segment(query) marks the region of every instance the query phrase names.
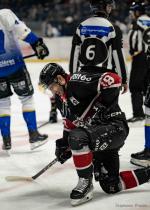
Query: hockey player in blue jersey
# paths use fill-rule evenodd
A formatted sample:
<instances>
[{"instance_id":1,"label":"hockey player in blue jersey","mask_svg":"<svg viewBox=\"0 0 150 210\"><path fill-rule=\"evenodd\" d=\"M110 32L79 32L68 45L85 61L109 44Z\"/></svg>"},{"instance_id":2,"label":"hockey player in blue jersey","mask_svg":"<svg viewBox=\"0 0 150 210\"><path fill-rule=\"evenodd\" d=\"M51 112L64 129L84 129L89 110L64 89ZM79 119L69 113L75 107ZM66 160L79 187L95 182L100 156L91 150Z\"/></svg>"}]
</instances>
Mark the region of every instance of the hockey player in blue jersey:
<instances>
[{"instance_id":1,"label":"hockey player in blue jersey","mask_svg":"<svg viewBox=\"0 0 150 210\"><path fill-rule=\"evenodd\" d=\"M33 92L34 92L30 77L25 64L20 50L18 41L20 39L30 44L34 51L38 59L44 59L49 53L48 49L41 38L37 36L21 21L19 19L11 10L7 9L1 9L0 12L0 128L3 140L3 150L7 150L11 149L11 138L10 123L11 119L10 110L11 102L10 98L13 94L11 88L13 88L14 92L18 95L21 102L22 106L23 117L26 123L28 129L29 135L29 141L31 145L31 149L38 147L47 142L47 135L42 135L37 131L36 115L34 107L33 96Z\"/></svg>"}]
</instances>

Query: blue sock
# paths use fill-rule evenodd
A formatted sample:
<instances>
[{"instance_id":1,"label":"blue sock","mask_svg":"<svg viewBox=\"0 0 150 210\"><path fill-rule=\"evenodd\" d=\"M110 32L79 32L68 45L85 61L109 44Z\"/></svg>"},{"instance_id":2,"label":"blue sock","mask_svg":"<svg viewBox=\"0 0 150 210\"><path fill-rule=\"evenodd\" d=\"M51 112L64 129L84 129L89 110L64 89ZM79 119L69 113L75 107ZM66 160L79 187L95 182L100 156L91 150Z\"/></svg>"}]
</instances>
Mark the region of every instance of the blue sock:
<instances>
[{"instance_id":1,"label":"blue sock","mask_svg":"<svg viewBox=\"0 0 150 210\"><path fill-rule=\"evenodd\" d=\"M32 112L23 112L23 116L25 121L27 125L28 131L33 131L37 130L36 116L35 111L30 111Z\"/></svg>"},{"instance_id":2,"label":"blue sock","mask_svg":"<svg viewBox=\"0 0 150 210\"><path fill-rule=\"evenodd\" d=\"M0 119L0 128L2 136L3 137L7 137L11 135L10 132L10 116L1 116Z\"/></svg>"},{"instance_id":3,"label":"blue sock","mask_svg":"<svg viewBox=\"0 0 150 210\"><path fill-rule=\"evenodd\" d=\"M150 150L150 126L145 126L145 148L149 148Z\"/></svg>"}]
</instances>

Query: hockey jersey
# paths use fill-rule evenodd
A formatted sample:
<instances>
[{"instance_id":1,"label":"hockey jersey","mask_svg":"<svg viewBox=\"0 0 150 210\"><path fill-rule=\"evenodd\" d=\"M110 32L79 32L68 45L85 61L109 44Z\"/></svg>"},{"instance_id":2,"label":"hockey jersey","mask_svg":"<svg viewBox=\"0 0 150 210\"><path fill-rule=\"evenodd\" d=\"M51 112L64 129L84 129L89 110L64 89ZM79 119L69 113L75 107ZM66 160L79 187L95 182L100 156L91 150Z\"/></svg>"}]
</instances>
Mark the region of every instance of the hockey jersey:
<instances>
[{"instance_id":1,"label":"hockey jersey","mask_svg":"<svg viewBox=\"0 0 150 210\"><path fill-rule=\"evenodd\" d=\"M11 10L7 9L1 9L0 12L0 77L6 77L17 71L21 66L25 65L22 56L18 41L18 39L24 40L30 33L31 35L31 30L21 21L19 19ZM36 37L33 38L36 39Z\"/></svg>"},{"instance_id":2,"label":"hockey jersey","mask_svg":"<svg viewBox=\"0 0 150 210\"><path fill-rule=\"evenodd\" d=\"M149 51L149 48L148 48L150 45L150 17L147 15L143 15L139 17L137 21L138 26L142 29L143 32L142 37L143 41Z\"/></svg>"},{"instance_id":3,"label":"hockey jersey","mask_svg":"<svg viewBox=\"0 0 150 210\"><path fill-rule=\"evenodd\" d=\"M68 83L65 97L61 98L56 95L56 102L59 109L64 119L64 125L66 132L76 127L82 127L89 126L98 122L99 123L104 121L105 122L111 118L115 117L116 118L122 118L122 113L118 104L119 90L121 86L121 79L116 73L106 72L107 73L87 72L81 71L72 75ZM125 120L124 116L123 117Z\"/></svg>"}]
</instances>

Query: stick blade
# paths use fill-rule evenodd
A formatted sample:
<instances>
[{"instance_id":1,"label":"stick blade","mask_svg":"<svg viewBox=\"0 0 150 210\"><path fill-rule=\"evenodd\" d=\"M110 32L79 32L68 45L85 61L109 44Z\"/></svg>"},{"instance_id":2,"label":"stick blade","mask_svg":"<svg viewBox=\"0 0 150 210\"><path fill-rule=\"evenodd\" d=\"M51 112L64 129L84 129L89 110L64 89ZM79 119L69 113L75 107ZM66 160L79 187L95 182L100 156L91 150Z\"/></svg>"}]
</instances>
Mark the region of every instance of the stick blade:
<instances>
[{"instance_id":1,"label":"stick blade","mask_svg":"<svg viewBox=\"0 0 150 210\"><path fill-rule=\"evenodd\" d=\"M6 181L10 182L17 181L28 181L29 182L33 181L33 178L31 177L15 176L7 176L6 178L5 176Z\"/></svg>"}]
</instances>

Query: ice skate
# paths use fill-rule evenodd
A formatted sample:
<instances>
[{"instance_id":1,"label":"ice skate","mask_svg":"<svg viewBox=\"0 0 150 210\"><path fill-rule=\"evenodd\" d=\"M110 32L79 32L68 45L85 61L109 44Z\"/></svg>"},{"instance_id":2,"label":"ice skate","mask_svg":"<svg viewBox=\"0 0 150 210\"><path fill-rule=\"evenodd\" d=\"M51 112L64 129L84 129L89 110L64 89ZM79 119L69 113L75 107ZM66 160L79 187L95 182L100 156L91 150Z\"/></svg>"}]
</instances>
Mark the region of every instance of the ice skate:
<instances>
[{"instance_id":1,"label":"ice skate","mask_svg":"<svg viewBox=\"0 0 150 210\"><path fill-rule=\"evenodd\" d=\"M144 120L145 120L145 116L140 116L142 117L133 117L128 119L127 122L130 123L140 122Z\"/></svg>"},{"instance_id":2,"label":"ice skate","mask_svg":"<svg viewBox=\"0 0 150 210\"><path fill-rule=\"evenodd\" d=\"M48 142L48 135L44 134L41 134L37 131L33 131L29 133L30 137L29 142L30 142L30 146L31 150L33 150L43 145Z\"/></svg>"},{"instance_id":3,"label":"ice skate","mask_svg":"<svg viewBox=\"0 0 150 210\"><path fill-rule=\"evenodd\" d=\"M70 195L71 203L72 206L76 206L84 203L87 202L93 198L93 189L92 178L87 179L83 178L79 178L78 184L77 185L72 191Z\"/></svg>"},{"instance_id":4,"label":"ice skate","mask_svg":"<svg viewBox=\"0 0 150 210\"><path fill-rule=\"evenodd\" d=\"M3 141L2 150L10 150L11 148L11 140L10 136L6 137L3 137Z\"/></svg>"},{"instance_id":5,"label":"ice skate","mask_svg":"<svg viewBox=\"0 0 150 210\"><path fill-rule=\"evenodd\" d=\"M130 162L135 165L139 166L146 167L150 166L150 149L146 148L142 151L137 153L131 154L131 158Z\"/></svg>"}]
</instances>

